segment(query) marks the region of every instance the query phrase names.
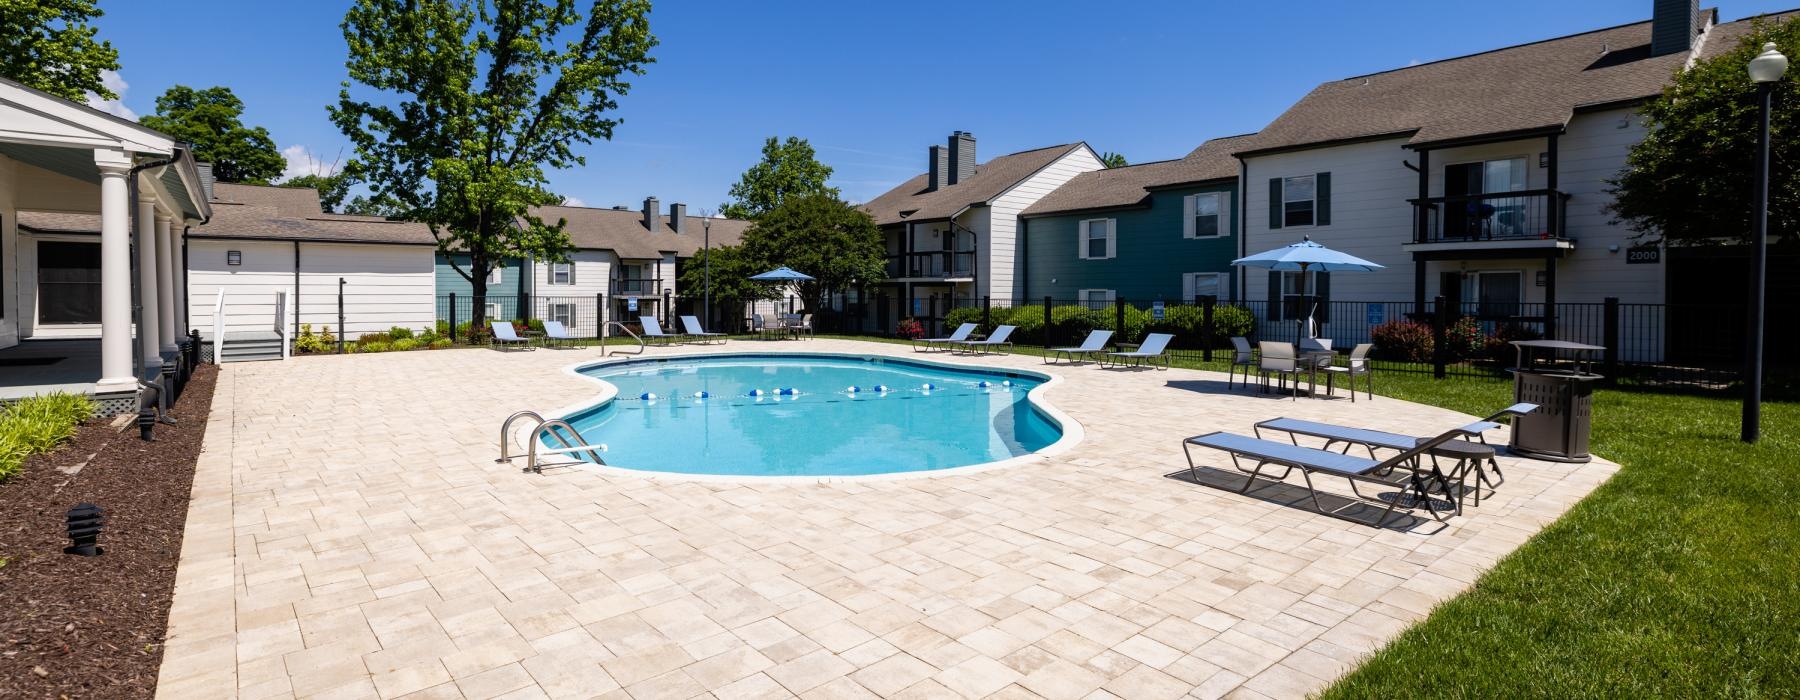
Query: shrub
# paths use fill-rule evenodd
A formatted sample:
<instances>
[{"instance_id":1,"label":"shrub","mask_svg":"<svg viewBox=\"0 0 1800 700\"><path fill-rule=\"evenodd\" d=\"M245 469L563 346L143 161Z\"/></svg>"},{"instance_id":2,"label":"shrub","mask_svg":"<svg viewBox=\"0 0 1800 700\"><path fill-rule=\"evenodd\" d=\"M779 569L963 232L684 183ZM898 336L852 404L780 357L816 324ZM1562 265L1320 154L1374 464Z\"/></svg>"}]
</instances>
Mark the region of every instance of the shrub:
<instances>
[{"instance_id":1,"label":"shrub","mask_svg":"<svg viewBox=\"0 0 1800 700\"><path fill-rule=\"evenodd\" d=\"M384 341L364 342L359 342L356 346L356 352L361 353L379 353L389 351L391 348L389 343Z\"/></svg>"},{"instance_id":2,"label":"shrub","mask_svg":"<svg viewBox=\"0 0 1800 700\"><path fill-rule=\"evenodd\" d=\"M1488 347L1489 339L1475 319L1469 316L1462 316L1448 327L1445 334L1446 349L1451 360L1462 360L1483 355Z\"/></svg>"},{"instance_id":3,"label":"shrub","mask_svg":"<svg viewBox=\"0 0 1800 700\"><path fill-rule=\"evenodd\" d=\"M422 344L428 345L441 337L441 334L430 330L420 332L413 337Z\"/></svg>"},{"instance_id":4,"label":"shrub","mask_svg":"<svg viewBox=\"0 0 1800 700\"><path fill-rule=\"evenodd\" d=\"M1411 362L1428 362L1432 360L1435 345L1431 328L1425 324L1402 320L1394 320L1375 326L1371 331L1371 339L1374 345L1374 356L1383 359Z\"/></svg>"},{"instance_id":5,"label":"shrub","mask_svg":"<svg viewBox=\"0 0 1800 700\"><path fill-rule=\"evenodd\" d=\"M453 344L451 340L452 339L440 337L430 341L428 345L430 349L439 349L451 347Z\"/></svg>"},{"instance_id":6,"label":"shrub","mask_svg":"<svg viewBox=\"0 0 1800 700\"><path fill-rule=\"evenodd\" d=\"M435 331L438 336L450 336L450 324L448 320L444 319L438 319L435 324ZM458 324L459 330L465 327L466 324Z\"/></svg>"},{"instance_id":7,"label":"shrub","mask_svg":"<svg viewBox=\"0 0 1800 700\"><path fill-rule=\"evenodd\" d=\"M1043 344L1043 317L1044 307L1040 305L1028 305L993 310L993 318L995 322L1016 326L1013 336L1014 342L1024 344Z\"/></svg>"},{"instance_id":8,"label":"shrub","mask_svg":"<svg viewBox=\"0 0 1800 700\"><path fill-rule=\"evenodd\" d=\"M1496 328L1494 334L1490 336L1482 356L1487 359L1502 362L1510 361L1515 359L1514 349L1509 344L1514 341L1542 339L1542 333L1531 327L1511 322L1502 324Z\"/></svg>"},{"instance_id":9,"label":"shrub","mask_svg":"<svg viewBox=\"0 0 1800 700\"><path fill-rule=\"evenodd\" d=\"M918 321L912 318L907 318L900 321L896 327L896 336L908 339L916 339L924 337L925 333L922 324Z\"/></svg>"},{"instance_id":10,"label":"shrub","mask_svg":"<svg viewBox=\"0 0 1800 700\"><path fill-rule=\"evenodd\" d=\"M419 340L412 338L402 338L393 341L388 348L394 351L406 351L415 350L424 346Z\"/></svg>"},{"instance_id":11,"label":"shrub","mask_svg":"<svg viewBox=\"0 0 1800 700\"><path fill-rule=\"evenodd\" d=\"M989 324L981 325L982 310L978 307L961 307L950 310L944 317L944 324L947 329L953 330L964 323L978 323L977 333L990 333L993 328L1006 322L1006 309L990 309L990 320Z\"/></svg>"},{"instance_id":12,"label":"shrub","mask_svg":"<svg viewBox=\"0 0 1800 700\"><path fill-rule=\"evenodd\" d=\"M304 353L315 353L330 352L335 350L336 338L332 335L329 326L322 326L320 332L316 333L312 330L312 325L302 323L300 334L296 337L294 347L295 352Z\"/></svg>"},{"instance_id":13,"label":"shrub","mask_svg":"<svg viewBox=\"0 0 1800 700\"><path fill-rule=\"evenodd\" d=\"M58 392L19 400L0 410L0 479L10 476L18 471L30 456L48 451L73 436L78 425L92 416L94 405L86 396Z\"/></svg>"},{"instance_id":14,"label":"shrub","mask_svg":"<svg viewBox=\"0 0 1800 700\"><path fill-rule=\"evenodd\" d=\"M1103 329L1115 331L1112 342L1137 342L1141 341L1151 320L1151 312L1127 304L1124 308L1124 329L1115 328L1119 320L1118 310L1111 306L1101 309L1088 309L1089 327L1084 330L1077 330L1065 337L1071 338L1073 343L1079 343L1092 329Z\"/></svg>"},{"instance_id":15,"label":"shrub","mask_svg":"<svg viewBox=\"0 0 1800 700\"><path fill-rule=\"evenodd\" d=\"M396 340L409 339L414 337L414 331L410 328L395 326L388 331L388 335L391 339Z\"/></svg>"},{"instance_id":16,"label":"shrub","mask_svg":"<svg viewBox=\"0 0 1800 700\"><path fill-rule=\"evenodd\" d=\"M373 343L387 343L393 339L388 333L382 332L377 333L367 333L359 336L357 342L359 345Z\"/></svg>"}]
</instances>

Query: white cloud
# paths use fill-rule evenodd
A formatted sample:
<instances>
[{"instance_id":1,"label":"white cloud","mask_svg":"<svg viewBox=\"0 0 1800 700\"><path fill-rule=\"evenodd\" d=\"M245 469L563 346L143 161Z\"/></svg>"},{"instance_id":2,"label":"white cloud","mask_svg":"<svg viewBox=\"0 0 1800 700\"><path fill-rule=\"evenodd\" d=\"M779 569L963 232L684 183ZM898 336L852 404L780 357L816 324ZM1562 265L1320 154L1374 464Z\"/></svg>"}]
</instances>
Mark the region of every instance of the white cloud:
<instances>
[{"instance_id":1,"label":"white cloud","mask_svg":"<svg viewBox=\"0 0 1800 700\"><path fill-rule=\"evenodd\" d=\"M585 201L577 197L565 197L562 203L562 206L575 207L586 207L587 205Z\"/></svg>"},{"instance_id":2,"label":"white cloud","mask_svg":"<svg viewBox=\"0 0 1800 700\"><path fill-rule=\"evenodd\" d=\"M337 168L337 162L330 163L324 162L303 145L295 144L282 149L281 153L286 160L286 166L278 181L285 181L304 175L331 175Z\"/></svg>"},{"instance_id":3,"label":"white cloud","mask_svg":"<svg viewBox=\"0 0 1800 700\"><path fill-rule=\"evenodd\" d=\"M110 70L102 70L100 77L103 86L118 96L116 99L103 100L93 93L88 93L85 102L87 106L122 118L134 121L138 119L138 114L124 105L123 100L129 87L127 83L118 72Z\"/></svg>"}]
</instances>

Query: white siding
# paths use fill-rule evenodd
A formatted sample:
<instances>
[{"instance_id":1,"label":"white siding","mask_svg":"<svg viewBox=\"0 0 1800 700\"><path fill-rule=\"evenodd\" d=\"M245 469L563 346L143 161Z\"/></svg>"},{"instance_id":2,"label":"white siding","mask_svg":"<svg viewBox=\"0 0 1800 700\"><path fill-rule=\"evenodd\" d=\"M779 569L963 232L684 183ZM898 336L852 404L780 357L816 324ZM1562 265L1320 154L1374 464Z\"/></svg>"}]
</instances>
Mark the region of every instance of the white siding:
<instances>
[{"instance_id":1,"label":"white siding","mask_svg":"<svg viewBox=\"0 0 1800 700\"><path fill-rule=\"evenodd\" d=\"M419 330L431 327L435 319L433 250L429 246L299 243L300 269L298 290L296 286L294 242L198 240L189 242L189 296L192 326L208 336L212 332L214 307L220 288L226 291L226 332L273 330L276 292L287 291L292 304L297 290L298 322L312 324L316 330L328 326L336 333L358 334L382 331L397 325ZM338 321L338 279L344 279L344 325ZM241 265L227 265L227 251L241 252Z\"/></svg>"},{"instance_id":2,"label":"white siding","mask_svg":"<svg viewBox=\"0 0 1800 700\"><path fill-rule=\"evenodd\" d=\"M218 292L222 289L226 292L226 333L246 331L273 331L276 292L286 291L291 297L294 290L294 244L290 242L189 240L189 275L190 327L210 337L214 328L214 310ZM227 264L227 251L240 251L242 264L234 266ZM330 324L336 333L337 325L334 317Z\"/></svg>"},{"instance_id":3,"label":"white siding","mask_svg":"<svg viewBox=\"0 0 1800 700\"><path fill-rule=\"evenodd\" d=\"M1248 227L1243 244L1251 254L1294 243L1309 235L1317 243L1384 265L1387 269L1371 273L1345 273L1331 276L1331 295L1334 299L1364 301L1395 301L1412 299L1413 268L1410 255L1401 246L1411 241L1412 210L1406 200L1417 196L1417 175L1401 163L1415 160L1416 154L1402 149L1403 139L1393 139L1248 158L1247 178L1243 185L1248 201L1242 212ZM1331 172L1330 225L1269 229L1269 179ZM1248 301L1267 299L1267 273L1252 269L1245 274Z\"/></svg>"},{"instance_id":4,"label":"white siding","mask_svg":"<svg viewBox=\"0 0 1800 700\"><path fill-rule=\"evenodd\" d=\"M583 249L571 252L569 256L574 266L573 284L553 284L550 262L535 261L533 273L533 296L550 297L574 297L593 298L595 294L610 293L609 285L616 259L610 250Z\"/></svg>"},{"instance_id":5,"label":"white siding","mask_svg":"<svg viewBox=\"0 0 1800 700\"><path fill-rule=\"evenodd\" d=\"M1560 173L1559 188L1571 195L1567 207L1568 235L1578 241L1574 252L1559 265L1559 301L1598 302L1611 295L1626 303L1666 303L1664 264L1626 265L1626 249L1634 244L1630 229L1613 223L1604 209L1611 201L1606 180L1617 176L1631 147L1646 135L1641 118L1630 110L1614 110L1575 117L1559 145ZM1617 253L1608 249L1616 244Z\"/></svg>"},{"instance_id":6,"label":"white siding","mask_svg":"<svg viewBox=\"0 0 1800 700\"><path fill-rule=\"evenodd\" d=\"M1084 145L1065 155L991 201L989 211L990 220L979 248L979 262L978 295L989 295L997 299L1010 299L1019 293L1019 286L1016 280L1016 247L1018 214L1041 198L1081 173L1100 169L1104 167L1095 153Z\"/></svg>"}]
</instances>

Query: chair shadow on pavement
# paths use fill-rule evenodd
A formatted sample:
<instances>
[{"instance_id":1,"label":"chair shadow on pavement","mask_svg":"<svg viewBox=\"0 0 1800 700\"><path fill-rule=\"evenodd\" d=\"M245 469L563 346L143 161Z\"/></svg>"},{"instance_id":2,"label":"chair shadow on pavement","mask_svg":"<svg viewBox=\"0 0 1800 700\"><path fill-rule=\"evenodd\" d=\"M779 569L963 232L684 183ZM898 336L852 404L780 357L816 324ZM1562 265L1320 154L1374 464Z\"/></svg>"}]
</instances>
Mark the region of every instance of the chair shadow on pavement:
<instances>
[{"instance_id":1,"label":"chair shadow on pavement","mask_svg":"<svg viewBox=\"0 0 1800 700\"><path fill-rule=\"evenodd\" d=\"M1312 497L1303 485L1273 480L1266 476L1258 478L1246 493L1239 493L1249 475L1229 468L1223 469L1201 465L1196 468L1198 479L1185 467L1163 477L1189 485L1208 487L1239 497L1251 498L1303 512L1316 514ZM1400 531L1419 531L1430 534L1443 530L1448 524L1404 509L1410 497L1401 490L1402 485L1396 483L1393 488L1374 495L1383 502L1379 503L1322 490L1317 493L1318 504L1329 516L1367 526L1375 526L1391 499L1399 498L1403 501L1380 527ZM1440 509L1450 507L1447 501L1435 499ZM1426 532L1418 529L1429 524L1438 526Z\"/></svg>"}]
</instances>

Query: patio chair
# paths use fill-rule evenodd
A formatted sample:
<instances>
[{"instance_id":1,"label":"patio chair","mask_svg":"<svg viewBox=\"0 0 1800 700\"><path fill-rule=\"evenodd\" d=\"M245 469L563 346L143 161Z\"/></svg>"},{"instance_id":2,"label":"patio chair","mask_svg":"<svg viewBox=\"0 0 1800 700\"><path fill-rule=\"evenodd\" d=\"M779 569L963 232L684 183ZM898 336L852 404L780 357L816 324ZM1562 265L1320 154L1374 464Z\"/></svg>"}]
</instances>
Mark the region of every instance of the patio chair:
<instances>
[{"instance_id":1,"label":"patio chair","mask_svg":"<svg viewBox=\"0 0 1800 700\"><path fill-rule=\"evenodd\" d=\"M1271 376L1279 375L1283 386L1290 377L1293 382L1290 400L1297 398L1299 374L1303 369L1299 362L1294 345L1290 343L1270 341L1261 341L1259 345L1261 357L1257 366L1265 394L1268 389L1268 381Z\"/></svg>"},{"instance_id":2,"label":"patio chair","mask_svg":"<svg viewBox=\"0 0 1800 700\"><path fill-rule=\"evenodd\" d=\"M1443 521L1430 494L1430 487L1434 481L1452 505L1457 499L1449 490L1449 478L1440 472L1435 474L1423 472L1415 467L1420 457L1446 443L1475 435L1486 429L1481 422L1447 430L1431 438L1416 440L1414 445L1384 460L1378 460L1240 435L1221 431L1188 438L1182 444L1190 466L1190 475L1197 484L1209 485L1201 482L1191 448L1195 445L1228 453L1236 470L1248 475L1238 493L1247 493L1269 464L1285 469L1274 481L1282 482L1296 469L1302 474L1315 511L1319 514L1365 524L1370 524L1335 510L1328 510L1320 503L1313 475L1345 478L1360 505L1385 503L1385 508L1372 527L1382 528L1405 496L1409 498L1408 511L1422 505L1434 520ZM1357 487L1359 483L1401 488L1401 493L1387 499L1363 495ZM1383 478L1396 468L1405 469L1407 476L1401 482ZM1244 469L1241 460L1256 460L1254 469Z\"/></svg>"},{"instance_id":3,"label":"patio chair","mask_svg":"<svg viewBox=\"0 0 1800 700\"><path fill-rule=\"evenodd\" d=\"M664 333L657 319L653 316L640 316L639 320L643 331L643 339L647 344L660 338L665 345L680 342L686 336L678 333Z\"/></svg>"},{"instance_id":4,"label":"patio chair","mask_svg":"<svg viewBox=\"0 0 1800 700\"><path fill-rule=\"evenodd\" d=\"M1173 334L1153 333L1147 335L1136 351L1107 353L1105 357L1113 362L1114 366L1122 366L1128 364L1153 367L1156 360L1162 360L1165 369L1170 367L1171 359L1166 352L1167 347L1173 338Z\"/></svg>"},{"instance_id":5,"label":"patio chair","mask_svg":"<svg viewBox=\"0 0 1800 700\"><path fill-rule=\"evenodd\" d=\"M1111 330L1098 329L1090 332L1079 347L1048 348L1044 353L1044 360L1047 364L1053 362L1059 355L1066 358L1071 362L1083 361L1088 360L1104 350L1113 333Z\"/></svg>"},{"instance_id":6,"label":"patio chair","mask_svg":"<svg viewBox=\"0 0 1800 700\"><path fill-rule=\"evenodd\" d=\"M1255 353L1246 337L1231 337L1234 350L1234 355L1228 370L1228 389L1232 386L1233 379L1239 367L1243 368L1242 373L1247 385L1251 372L1251 368L1256 366Z\"/></svg>"},{"instance_id":7,"label":"patio chair","mask_svg":"<svg viewBox=\"0 0 1800 700\"><path fill-rule=\"evenodd\" d=\"M716 338L721 343L725 342L727 334L716 332L706 332L696 316L685 315L680 317L685 331L685 335L701 339L700 342L708 342Z\"/></svg>"},{"instance_id":8,"label":"patio chair","mask_svg":"<svg viewBox=\"0 0 1800 700\"><path fill-rule=\"evenodd\" d=\"M508 321L491 321L490 326L493 332L493 342L496 346L504 348L510 346L529 347L529 340L517 334L512 324Z\"/></svg>"},{"instance_id":9,"label":"patio chair","mask_svg":"<svg viewBox=\"0 0 1800 700\"><path fill-rule=\"evenodd\" d=\"M1350 396L1354 403L1356 394L1355 379L1359 376L1365 377L1367 395L1372 399L1372 367L1368 359L1373 344L1364 343L1354 346L1345 366L1330 365L1321 368L1327 373L1328 387L1328 394L1334 394L1334 377L1341 374L1347 377L1347 384L1350 390Z\"/></svg>"},{"instance_id":10,"label":"patio chair","mask_svg":"<svg viewBox=\"0 0 1800 700\"><path fill-rule=\"evenodd\" d=\"M945 345L965 341L979 326L975 323L963 323L948 336L940 338L919 338L911 340L911 345L916 353L922 345L927 352L937 345Z\"/></svg>"},{"instance_id":11,"label":"patio chair","mask_svg":"<svg viewBox=\"0 0 1800 700\"><path fill-rule=\"evenodd\" d=\"M964 353L986 353L988 348L996 348L1004 345L1009 351L1013 345L1009 339L1011 332L1015 331L1017 326L1007 325L1001 325L991 334L983 340L964 340L955 342L950 345L953 350L959 350Z\"/></svg>"},{"instance_id":12,"label":"patio chair","mask_svg":"<svg viewBox=\"0 0 1800 700\"><path fill-rule=\"evenodd\" d=\"M571 334L562 322L553 320L544 320L543 324L544 330L544 341L547 346L553 342L570 345L581 339Z\"/></svg>"},{"instance_id":13,"label":"patio chair","mask_svg":"<svg viewBox=\"0 0 1800 700\"><path fill-rule=\"evenodd\" d=\"M766 335L778 335L787 333L787 327L779 314L771 313L764 313L755 315L759 322L757 330L760 337Z\"/></svg>"},{"instance_id":14,"label":"patio chair","mask_svg":"<svg viewBox=\"0 0 1800 700\"><path fill-rule=\"evenodd\" d=\"M814 333L812 322L813 318L813 314L803 314L798 322L789 326L789 332L794 335L804 335L810 338Z\"/></svg>"}]
</instances>

